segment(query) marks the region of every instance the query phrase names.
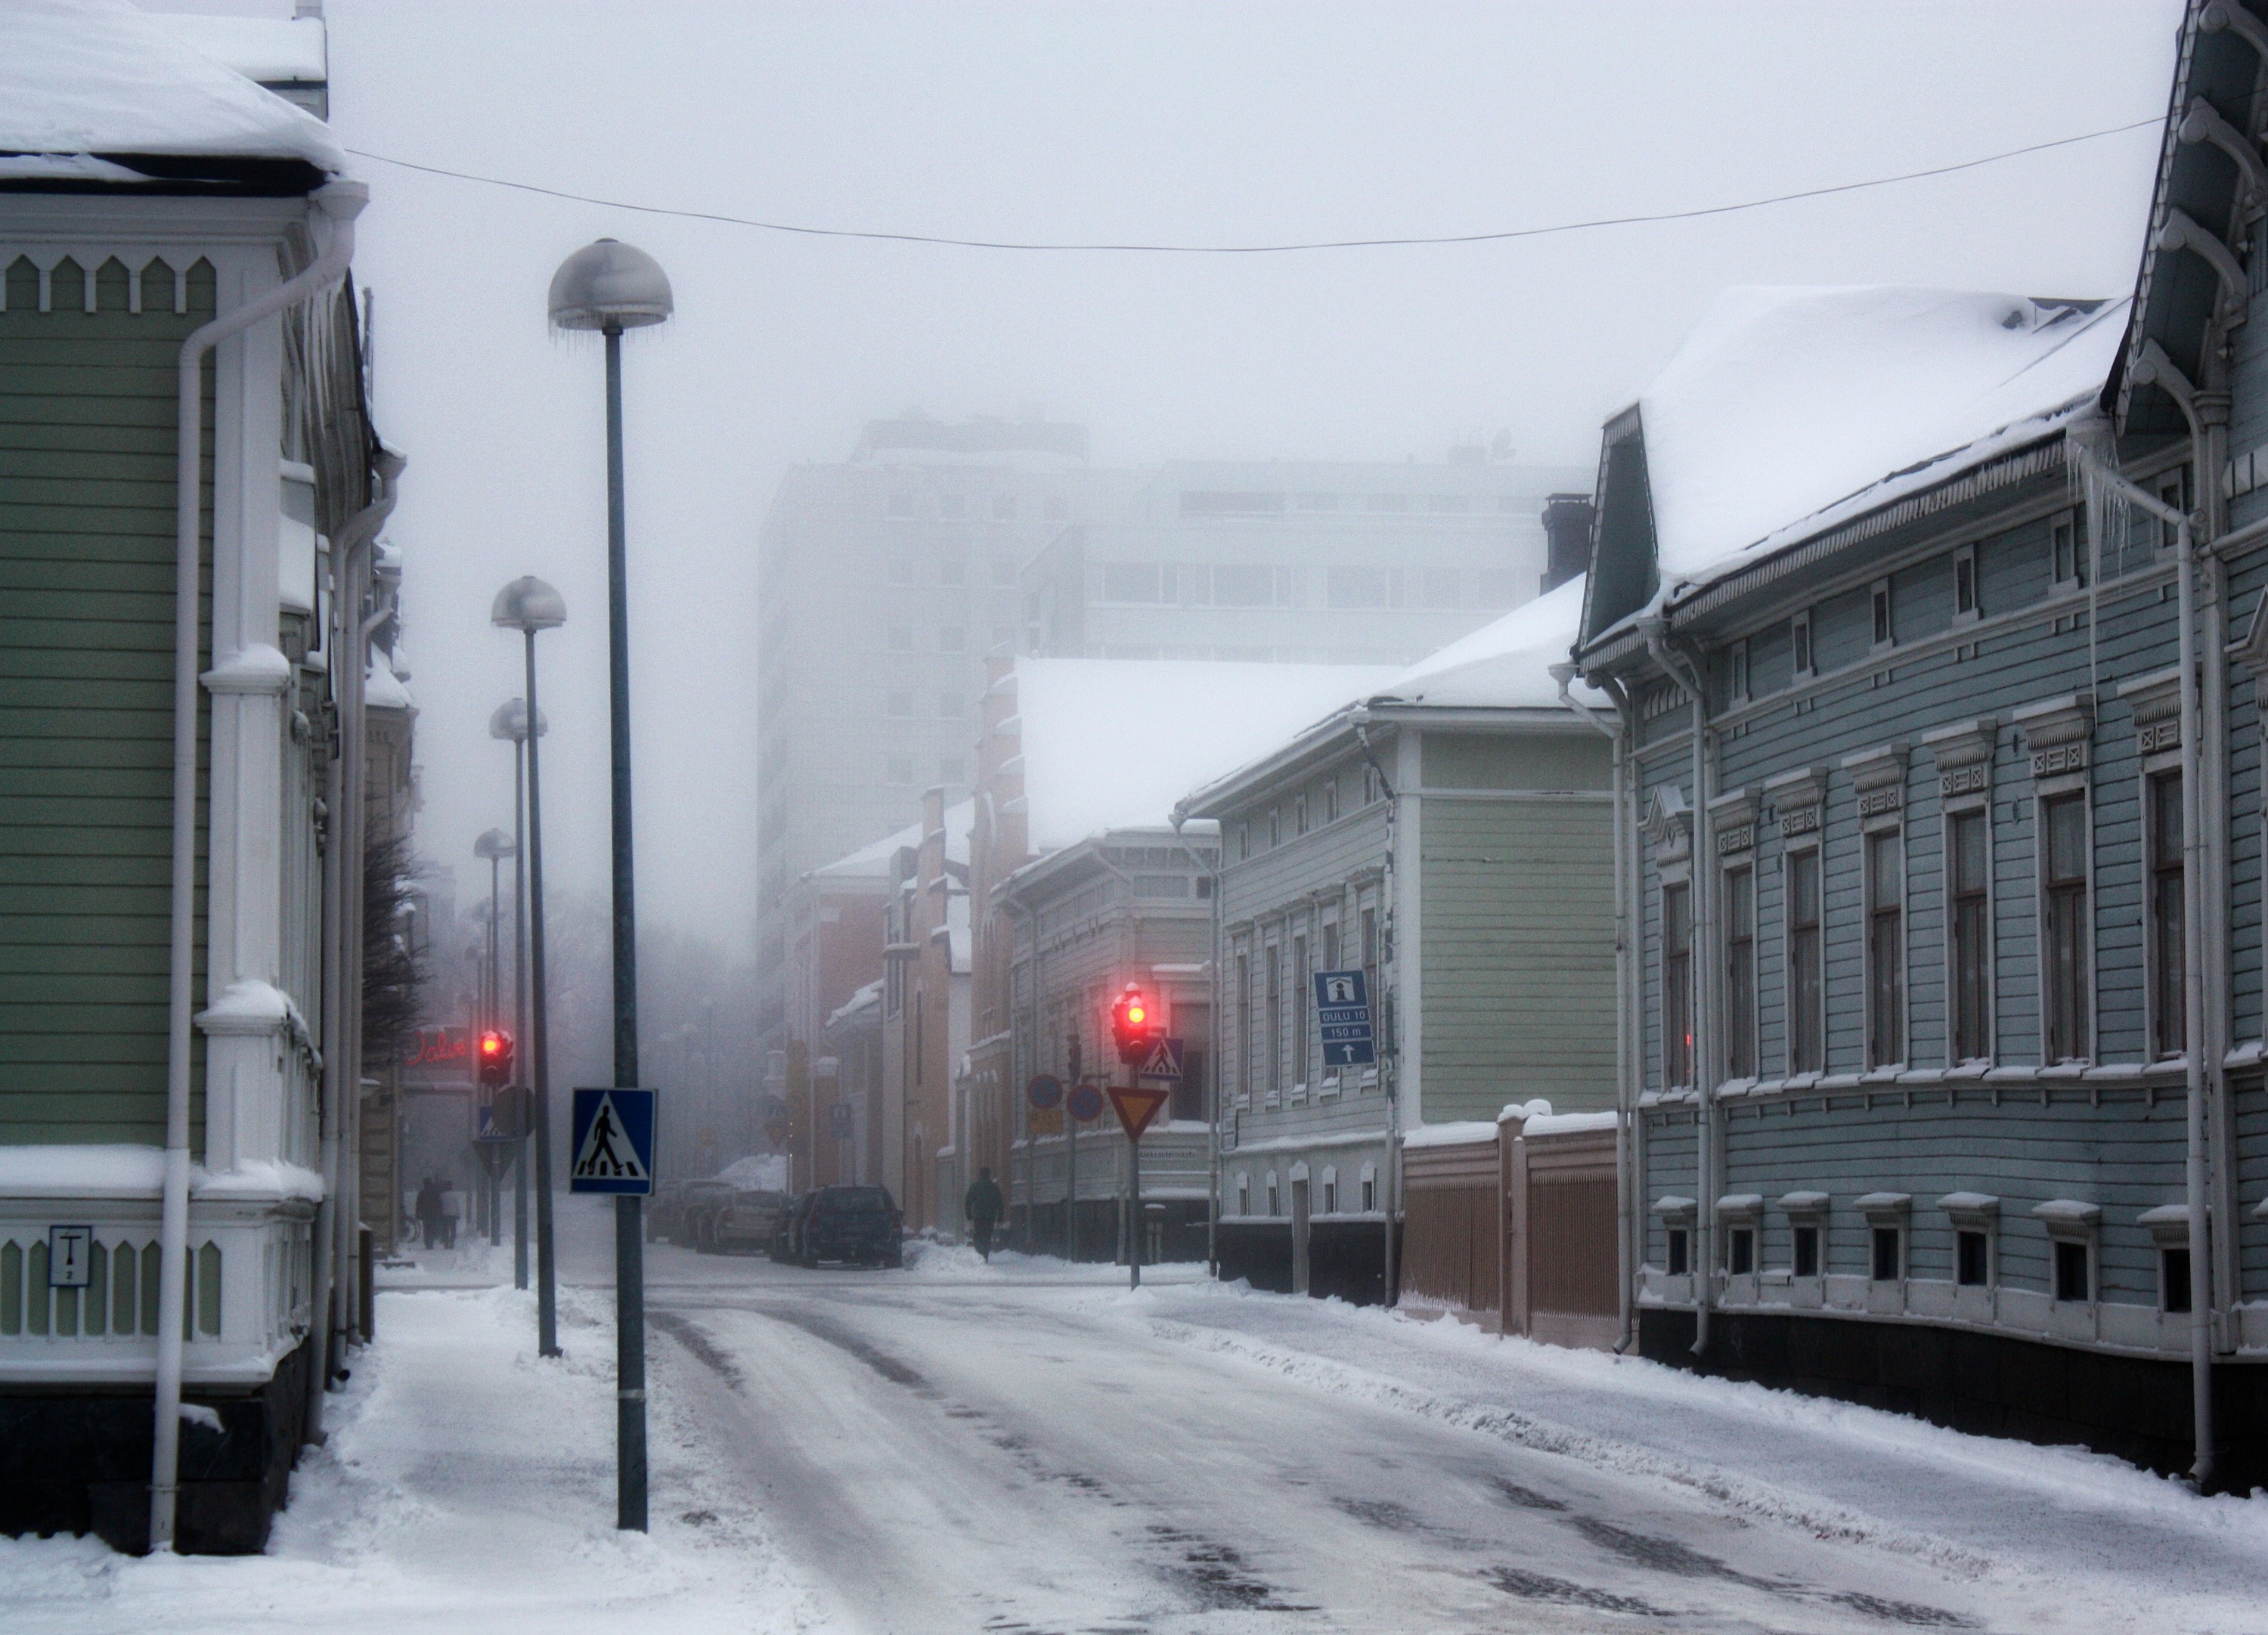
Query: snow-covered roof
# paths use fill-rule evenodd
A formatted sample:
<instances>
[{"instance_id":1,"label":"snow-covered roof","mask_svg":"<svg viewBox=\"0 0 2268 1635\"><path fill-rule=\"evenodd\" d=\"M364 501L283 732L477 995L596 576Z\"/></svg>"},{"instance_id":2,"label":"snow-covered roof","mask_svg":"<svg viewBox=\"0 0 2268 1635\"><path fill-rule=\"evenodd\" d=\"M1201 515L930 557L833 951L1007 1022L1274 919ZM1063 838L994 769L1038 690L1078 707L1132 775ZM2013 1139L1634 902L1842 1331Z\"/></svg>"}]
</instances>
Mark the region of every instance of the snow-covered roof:
<instances>
[{"instance_id":1,"label":"snow-covered roof","mask_svg":"<svg viewBox=\"0 0 2268 1635\"><path fill-rule=\"evenodd\" d=\"M184 156L302 161L334 177L347 173L346 157L328 128L313 115L197 49L173 29L121 0L9 0L0 7L0 152L34 155Z\"/></svg>"},{"instance_id":2,"label":"snow-covered roof","mask_svg":"<svg viewBox=\"0 0 2268 1635\"><path fill-rule=\"evenodd\" d=\"M368 708L409 711L415 709L415 700L409 689L398 677L388 657L383 650L373 649L364 686L364 703Z\"/></svg>"},{"instance_id":3,"label":"snow-covered roof","mask_svg":"<svg viewBox=\"0 0 2268 1635\"><path fill-rule=\"evenodd\" d=\"M2062 417L2082 410L2104 386L2122 339L2129 302L2058 302L2005 294L1881 285L1843 288L1734 288L1720 296L1638 401L1660 574L1657 607L1778 545L1819 531L2046 433Z\"/></svg>"},{"instance_id":4,"label":"snow-covered roof","mask_svg":"<svg viewBox=\"0 0 2268 1635\"><path fill-rule=\"evenodd\" d=\"M327 27L320 17L266 18L165 13L155 15L153 20L208 57L258 83L321 83L328 79Z\"/></svg>"},{"instance_id":5,"label":"snow-covered roof","mask_svg":"<svg viewBox=\"0 0 2268 1635\"><path fill-rule=\"evenodd\" d=\"M901 849L918 847L924 840L923 823L917 821L808 873L814 879L891 878L894 860ZM943 815L947 860L966 863L969 857L969 833L974 819L974 800L963 800L947 808Z\"/></svg>"},{"instance_id":6,"label":"snow-covered roof","mask_svg":"<svg viewBox=\"0 0 2268 1635\"><path fill-rule=\"evenodd\" d=\"M1053 851L1103 830L1163 825L1183 794L1249 762L1353 697L1372 692L1397 674L1391 667L1191 660L1019 659L1015 673L1030 846L1034 851Z\"/></svg>"},{"instance_id":7,"label":"snow-covered roof","mask_svg":"<svg viewBox=\"0 0 2268 1635\"><path fill-rule=\"evenodd\" d=\"M1373 697L1442 707L1528 708L1559 705L1558 688L1550 667L1568 661L1583 609L1584 579L1579 576L1411 666L1376 692ZM1575 690L1588 702L1605 703L1604 697L1580 683Z\"/></svg>"}]
</instances>

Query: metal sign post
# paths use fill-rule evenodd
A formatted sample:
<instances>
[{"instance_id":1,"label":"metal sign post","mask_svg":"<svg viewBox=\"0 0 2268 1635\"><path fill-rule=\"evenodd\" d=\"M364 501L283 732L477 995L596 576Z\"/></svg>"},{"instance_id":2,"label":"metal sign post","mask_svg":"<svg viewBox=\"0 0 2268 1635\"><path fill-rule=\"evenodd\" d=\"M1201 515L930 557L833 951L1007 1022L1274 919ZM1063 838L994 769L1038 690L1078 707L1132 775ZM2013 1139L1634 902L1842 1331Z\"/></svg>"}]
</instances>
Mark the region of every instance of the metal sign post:
<instances>
[{"instance_id":1,"label":"metal sign post","mask_svg":"<svg viewBox=\"0 0 2268 1635\"><path fill-rule=\"evenodd\" d=\"M1141 1136L1170 1097L1171 1090L1150 1086L1111 1086L1108 1094L1129 1141L1130 1202L1129 1206L1128 1251L1130 1288L1139 1288L1142 1257L1142 1205L1139 1153Z\"/></svg>"},{"instance_id":2,"label":"metal sign post","mask_svg":"<svg viewBox=\"0 0 2268 1635\"><path fill-rule=\"evenodd\" d=\"M642 1201L653 1190L658 1097L652 1089L616 1086L574 1090L570 1192L615 1196L616 1202L618 1366L618 1528L645 1531L647 1484L645 1430Z\"/></svg>"},{"instance_id":3,"label":"metal sign post","mask_svg":"<svg viewBox=\"0 0 2268 1635\"><path fill-rule=\"evenodd\" d=\"M1104 1103L1101 1088L1087 1081L1073 1086L1065 1097L1065 1106L1069 1117L1067 1134L1066 1259L1075 1262L1078 1258L1079 1234L1077 1218L1077 1138L1079 1124L1099 1118Z\"/></svg>"},{"instance_id":4,"label":"metal sign post","mask_svg":"<svg viewBox=\"0 0 2268 1635\"><path fill-rule=\"evenodd\" d=\"M1025 1117L1025 1209L1023 1237L1024 1253L1034 1252L1036 1208L1036 1138L1039 1133L1033 1114L1052 1111L1060 1106L1064 1093L1062 1082L1052 1075L1044 1073L1035 1076L1027 1084L1027 1096L1028 1106Z\"/></svg>"}]
</instances>

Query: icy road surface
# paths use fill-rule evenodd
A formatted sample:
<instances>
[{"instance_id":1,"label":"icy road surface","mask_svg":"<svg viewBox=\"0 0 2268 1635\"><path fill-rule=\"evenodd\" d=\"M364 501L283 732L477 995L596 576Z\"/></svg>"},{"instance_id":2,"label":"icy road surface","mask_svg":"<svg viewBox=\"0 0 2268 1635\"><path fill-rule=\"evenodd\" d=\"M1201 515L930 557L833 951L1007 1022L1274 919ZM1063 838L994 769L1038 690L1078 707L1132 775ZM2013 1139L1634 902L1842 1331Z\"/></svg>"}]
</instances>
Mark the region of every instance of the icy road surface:
<instances>
[{"instance_id":1,"label":"icy road surface","mask_svg":"<svg viewBox=\"0 0 2268 1635\"><path fill-rule=\"evenodd\" d=\"M905 1274L802 1270L660 1250L650 1263L650 1308L683 1365L673 1376L722 1460L748 1474L772 1536L850 1628L907 1635L950 1631L1154 1632L1512 1631L2260 1630L2268 1567L2268 1503L2204 1502L2109 1462L1955 1436L1887 1416L1679 1376L1660 1367L1498 1341L1466 1328L1201 1285L1173 1268L1132 1296L1106 1270L933 1249Z\"/></svg>"}]
</instances>

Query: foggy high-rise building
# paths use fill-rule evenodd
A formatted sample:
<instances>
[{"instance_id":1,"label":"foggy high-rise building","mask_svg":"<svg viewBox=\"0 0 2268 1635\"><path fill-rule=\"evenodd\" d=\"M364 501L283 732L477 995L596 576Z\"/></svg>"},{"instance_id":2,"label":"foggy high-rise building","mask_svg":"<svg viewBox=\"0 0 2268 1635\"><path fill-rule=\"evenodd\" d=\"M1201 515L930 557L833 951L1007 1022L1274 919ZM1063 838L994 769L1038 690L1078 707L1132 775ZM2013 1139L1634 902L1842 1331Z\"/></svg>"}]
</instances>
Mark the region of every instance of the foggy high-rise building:
<instances>
[{"instance_id":1,"label":"foggy high-rise building","mask_svg":"<svg viewBox=\"0 0 2268 1635\"><path fill-rule=\"evenodd\" d=\"M759 539L759 967L764 1035L782 1043L789 932L780 917L796 879L912 822L924 788L965 794L972 774L985 653L1394 664L1419 658L1534 595L1545 564L1544 501L1585 474L1492 462L1475 447L1441 462L1176 461L1145 470L1091 468L1084 427L1030 417L948 423L911 413L871 424L847 462L792 468L770 508Z\"/></svg>"}]
</instances>

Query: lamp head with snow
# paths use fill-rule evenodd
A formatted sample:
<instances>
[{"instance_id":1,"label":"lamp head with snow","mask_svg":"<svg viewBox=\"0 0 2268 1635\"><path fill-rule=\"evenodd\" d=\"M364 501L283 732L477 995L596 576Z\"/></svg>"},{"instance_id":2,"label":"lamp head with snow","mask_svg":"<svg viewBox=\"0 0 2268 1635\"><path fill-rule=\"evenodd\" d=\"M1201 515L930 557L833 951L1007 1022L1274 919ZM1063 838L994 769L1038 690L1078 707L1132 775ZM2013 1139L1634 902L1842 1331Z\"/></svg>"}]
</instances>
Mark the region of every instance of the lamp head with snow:
<instances>
[{"instance_id":1,"label":"lamp head with snow","mask_svg":"<svg viewBox=\"0 0 2268 1635\"><path fill-rule=\"evenodd\" d=\"M656 261L636 247L611 239L601 239L570 255L555 275L549 289L549 305L551 325L565 330L615 331L661 324L674 313L674 299L668 279Z\"/></svg>"},{"instance_id":2,"label":"lamp head with snow","mask_svg":"<svg viewBox=\"0 0 2268 1635\"><path fill-rule=\"evenodd\" d=\"M567 618L563 597L555 587L533 575L513 579L500 590L492 604L491 622L497 627L513 629L529 634L562 626Z\"/></svg>"},{"instance_id":3,"label":"lamp head with snow","mask_svg":"<svg viewBox=\"0 0 2268 1635\"><path fill-rule=\"evenodd\" d=\"M500 829L492 828L476 838L474 848L475 857L483 860L494 860L514 856L517 849L513 838Z\"/></svg>"},{"instance_id":4,"label":"lamp head with snow","mask_svg":"<svg viewBox=\"0 0 2268 1635\"><path fill-rule=\"evenodd\" d=\"M491 715L490 730L492 739L524 743L528 735L528 718L525 700L514 696L499 705ZM534 730L537 736L548 735L548 718L540 709L537 712Z\"/></svg>"}]
</instances>

